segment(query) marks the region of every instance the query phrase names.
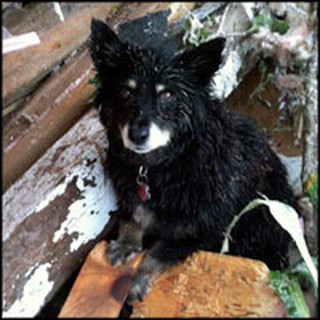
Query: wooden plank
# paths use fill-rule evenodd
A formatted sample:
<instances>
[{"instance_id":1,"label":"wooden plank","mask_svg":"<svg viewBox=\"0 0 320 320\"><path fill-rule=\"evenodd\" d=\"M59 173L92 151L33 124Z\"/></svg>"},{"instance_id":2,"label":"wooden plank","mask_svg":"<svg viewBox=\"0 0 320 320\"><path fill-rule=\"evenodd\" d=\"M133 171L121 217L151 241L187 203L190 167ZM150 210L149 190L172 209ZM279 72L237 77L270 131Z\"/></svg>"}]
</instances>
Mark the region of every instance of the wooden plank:
<instances>
[{"instance_id":1,"label":"wooden plank","mask_svg":"<svg viewBox=\"0 0 320 320\"><path fill-rule=\"evenodd\" d=\"M142 258L142 254L136 257L125 265L115 267L110 264L106 254L108 246L107 241L100 241L93 249L88 256L58 317L63 318L67 317L78 318L84 317L89 318L101 317L106 318L114 318L118 317L129 290L132 281Z\"/></svg>"},{"instance_id":2,"label":"wooden plank","mask_svg":"<svg viewBox=\"0 0 320 320\"><path fill-rule=\"evenodd\" d=\"M67 22L60 23L43 33L38 33L42 43L36 46L30 47L23 50L10 53L3 56L3 74L2 103L5 106L24 96L30 92L38 82L51 72L52 68L57 65L67 57L69 53L76 49L86 41L89 35L91 19L93 17L105 19L108 13L116 3L98 3L88 4L87 8L74 14Z\"/></svg>"},{"instance_id":3,"label":"wooden plank","mask_svg":"<svg viewBox=\"0 0 320 320\"><path fill-rule=\"evenodd\" d=\"M49 147L71 127L83 114L88 108L88 102L90 97L94 91L94 86L87 83L93 77L92 64L87 50L80 57L45 84L32 98L26 107L20 112L4 127L4 153L2 166L3 170L3 190L5 190L33 164L44 152Z\"/></svg>"},{"instance_id":4,"label":"wooden plank","mask_svg":"<svg viewBox=\"0 0 320 320\"><path fill-rule=\"evenodd\" d=\"M34 165L3 194L3 219L2 246L3 263L2 267L3 309L3 317L34 317L45 304L49 301L80 264L99 238L106 234L110 210L116 209L116 200L110 181L104 176L105 154L107 143L104 129L100 123L96 111L92 109L39 159Z\"/></svg>"},{"instance_id":5,"label":"wooden plank","mask_svg":"<svg viewBox=\"0 0 320 320\"><path fill-rule=\"evenodd\" d=\"M229 318L258 317L286 317L285 309L283 304L268 285L268 279L269 270L264 263L258 261L236 257L200 251L192 256L185 262L170 269L159 277L155 282L149 294L144 301L134 304L132 318L149 318L154 317L161 318L208 317Z\"/></svg>"}]
</instances>

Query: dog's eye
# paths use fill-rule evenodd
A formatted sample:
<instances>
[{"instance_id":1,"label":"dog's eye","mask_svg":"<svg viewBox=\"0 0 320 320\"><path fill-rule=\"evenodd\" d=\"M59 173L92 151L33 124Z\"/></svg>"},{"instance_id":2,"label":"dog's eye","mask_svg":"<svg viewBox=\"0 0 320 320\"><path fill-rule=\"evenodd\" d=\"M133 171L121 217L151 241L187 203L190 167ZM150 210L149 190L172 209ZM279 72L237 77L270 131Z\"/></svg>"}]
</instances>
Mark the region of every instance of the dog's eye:
<instances>
[{"instance_id":1,"label":"dog's eye","mask_svg":"<svg viewBox=\"0 0 320 320\"><path fill-rule=\"evenodd\" d=\"M168 100L172 98L172 93L169 91L164 91L160 93L159 98L164 101Z\"/></svg>"},{"instance_id":2,"label":"dog's eye","mask_svg":"<svg viewBox=\"0 0 320 320\"><path fill-rule=\"evenodd\" d=\"M127 99L132 96L133 92L133 90L127 87L125 87L120 90L120 95L123 99Z\"/></svg>"}]
</instances>

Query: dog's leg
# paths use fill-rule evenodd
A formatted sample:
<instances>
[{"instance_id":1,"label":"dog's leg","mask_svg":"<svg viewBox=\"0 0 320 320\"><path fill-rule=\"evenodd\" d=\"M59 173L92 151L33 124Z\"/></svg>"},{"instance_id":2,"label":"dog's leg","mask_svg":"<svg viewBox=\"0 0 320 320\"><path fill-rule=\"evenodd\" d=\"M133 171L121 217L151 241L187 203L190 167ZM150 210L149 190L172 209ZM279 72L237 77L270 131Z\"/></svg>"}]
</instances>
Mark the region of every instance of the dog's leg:
<instances>
[{"instance_id":1,"label":"dog's leg","mask_svg":"<svg viewBox=\"0 0 320 320\"><path fill-rule=\"evenodd\" d=\"M113 265L118 265L123 264L134 257L140 252L142 251L142 239L143 233L142 228L140 224L133 220L124 220L120 222L119 236L117 240L112 240L110 243L108 252L110 261Z\"/></svg>"},{"instance_id":2,"label":"dog's leg","mask_svg":"<svg viewBox=\"0 0 320 320\"><path fill-rule=\"evenodd\" d=\"M163 272L172 266L183 261L196 250L196 246L189 242L177 241L159 241L150 249L139 268L128 296L126 302L130 304L137 300L141 301L150 290L152 282Z\"/></svg>"}]
</instances>

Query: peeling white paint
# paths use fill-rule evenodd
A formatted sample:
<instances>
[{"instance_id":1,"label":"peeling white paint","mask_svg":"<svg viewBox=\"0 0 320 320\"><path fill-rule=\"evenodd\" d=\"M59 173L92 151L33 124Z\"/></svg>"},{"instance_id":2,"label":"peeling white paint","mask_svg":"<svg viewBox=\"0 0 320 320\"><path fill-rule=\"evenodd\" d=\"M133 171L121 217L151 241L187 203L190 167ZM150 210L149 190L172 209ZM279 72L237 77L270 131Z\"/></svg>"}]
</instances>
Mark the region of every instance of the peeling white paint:
<instances>
[{"instance_id":1,"label":"peeling white paint","mask_svg":"<svg viewBox=\"0 0 320 320\"><path fill-rule=\"evenodd\" d=\"M213 84L212 95L220 99L225 99L233 90L233 89L237 87L239 83L238 78L238 74L242 65L241 58L237 51L231 51L227 57L225 64L221 67L213 78Z\"/></svg>"},{"instance_id":2,"label":"peeling white paint","mask_svg":"<svg viewBox=\"0 0 320 320\"><path fill-rule=\"evenodd\" d=\"M32 167L25 172L23 176L7 189L2 198L2 221L3 225L2 240L6 241L14 230L16 226L33 213L37 213L58 196L62 194L68 183L61 183L62 180L70 181L68 179L73 177L72 171L74 170L75 164L80 163L84 160L97 158L101 149L97 151L97 146L106 146L107 142L104 129L99 121L97 112L92 110L82 118L83 119L72 128L50 148L45 153Z\"/></svg>"},{"instance_id":3,"label":"peeling white paint","mask_svg":"<svg viewBox=\"0 0 320 320\"><path fill-rule=\"evenodd\" d=\"M44 305L46 297L51 291L53 287L54 283L51 281L49 281L49 270L51 267L51 263L45 263L45 264L38 266L27 272L28 275L32 274L27 282L24 287L23 292L20 298L16 300L12 306L7 311L3 311L2 316L5 318L34 317L38 312L40 308Z\"/></svg>"},{"instance_id":4,"label":"peeling white paint","mask_svg":"<svg viewBox=\"0 0 320 320\"><path fill-rule=\"evenodd\" d=\"M109 180L105 180L105 176L101 163L97 161L91 168L84 165L76 168L72 175L78 177L76 183L77 187L81 192L81 198L70 205L68 214L65 221L61 224L60 229L56 231L53 238L53 242L56 242L62 239L68 234L72 239L70 246L70 251L73 252L77 250L81 245L85 244L89 241L95 239L102 231L109 219L109 211L116 209L116 200L113 188L111 183ZM89 179L92 183L86 183Z\"/></svg>"},{"instance_id":5,"label":"peeling white paint","mask_svg":"<svg viewBox=\"0 0 320 320\"><path fill-rule=\"evenodd\" d=\"M57 196L62 195L65 191L70 179L66 179L65 182L60 184L54 189L50 193L36 208L34 212L35 213L39 212L43 209L48 206L50 202L54 200Z\"/></svg>"}]
</instances>

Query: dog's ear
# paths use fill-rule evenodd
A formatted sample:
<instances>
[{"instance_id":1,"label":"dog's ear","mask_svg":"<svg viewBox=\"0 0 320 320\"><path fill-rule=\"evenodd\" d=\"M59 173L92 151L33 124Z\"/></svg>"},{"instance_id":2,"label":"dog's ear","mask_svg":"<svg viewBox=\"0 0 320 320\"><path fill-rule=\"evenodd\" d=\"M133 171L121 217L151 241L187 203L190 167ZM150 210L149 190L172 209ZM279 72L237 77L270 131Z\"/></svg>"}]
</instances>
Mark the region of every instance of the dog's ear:
<instances>
[{"instance_id":1,"label":"dog's ear","mask_svg":"<svg viewBox=\"0 0 320 320\"><path fill-rule=\"evenodd\" d=\"M91 35L89 41L89 47L92 59L97 70L101 70L101 68L110 67L114 67L116 66L123 48L123 44L113 30L107 25L101 21L93 18L91 24Z\"/></svg>"},{"instance_id":2,"label":"dog's ear","mask_svg":"<svg viewBox=\"0 0 320 320\"><path fill-rule=\"evenodd\" d=\"M207 42L203 43L197 47L187 51L183 52L180 58L185 68L188 69L199 83L202 85L207 85L213 75L218 69L222 61L222 52L224 48L225 40L224 38L216 38Z\"/></svg>"}]
</instances>

